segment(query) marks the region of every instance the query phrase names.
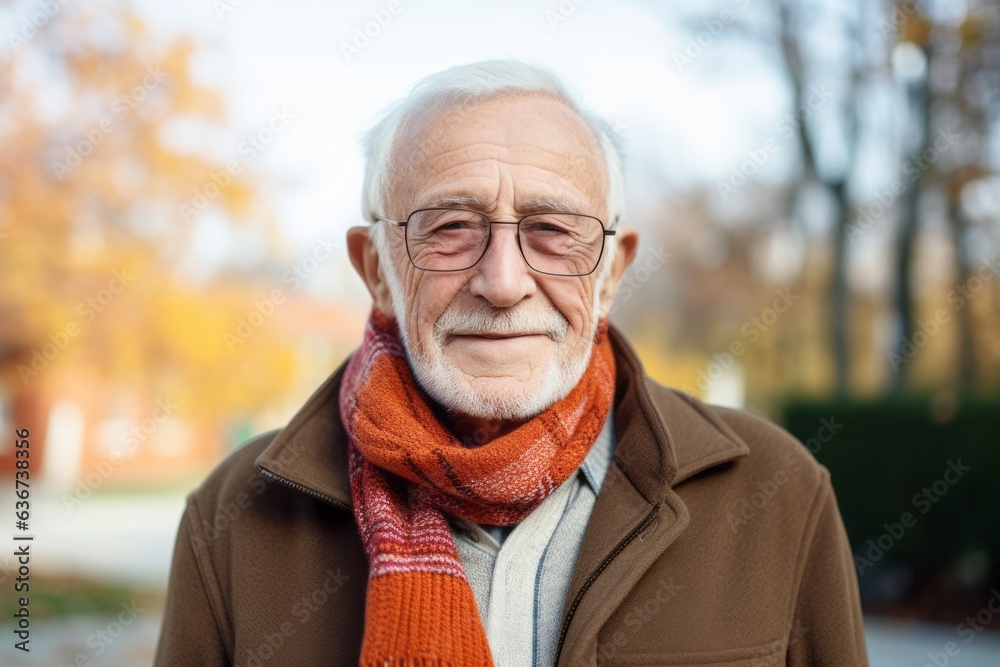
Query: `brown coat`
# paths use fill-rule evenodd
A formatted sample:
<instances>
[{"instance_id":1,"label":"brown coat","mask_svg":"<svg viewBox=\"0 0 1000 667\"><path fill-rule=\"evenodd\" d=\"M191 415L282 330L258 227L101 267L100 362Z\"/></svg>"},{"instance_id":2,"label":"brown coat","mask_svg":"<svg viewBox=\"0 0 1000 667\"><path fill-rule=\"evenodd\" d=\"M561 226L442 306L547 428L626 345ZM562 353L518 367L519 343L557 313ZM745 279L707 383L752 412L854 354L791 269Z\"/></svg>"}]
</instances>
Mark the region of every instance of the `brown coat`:
<instances>
[{"instance_id":1,"label":"brown coat","mask_svg":"<svg viewBox=\"0 0 1000 667\"><path fill-rule=\"evenodd\" d=\"M751 414L710 406L646 378L634 351L612 327L618 370L615 418L618 446L587 527L564 607L558 665L868 665L853 559L827 473L798 441L773 424ZM282 430L256 437L222 463L189 498L175 546L166 612L155 664L161 666L356 665L361 643L368 567L351 510L345 438L337 407L342 365Z\"/></svg>"}]
</instances>

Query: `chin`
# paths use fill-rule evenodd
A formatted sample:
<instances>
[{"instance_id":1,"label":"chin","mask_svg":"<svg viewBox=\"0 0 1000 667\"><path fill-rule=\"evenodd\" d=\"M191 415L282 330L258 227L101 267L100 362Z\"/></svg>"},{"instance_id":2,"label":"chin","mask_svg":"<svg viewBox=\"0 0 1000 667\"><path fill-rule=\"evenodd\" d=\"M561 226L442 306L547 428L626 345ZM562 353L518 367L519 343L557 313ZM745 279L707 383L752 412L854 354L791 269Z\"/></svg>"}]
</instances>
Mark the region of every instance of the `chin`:
<instances>
[{"instance_id":1,"label":"chin","mask_svg":"<svg viewBox=\"0 0 1000 667\"><path fill-rule=\"evenodd\" d=\"M512 380L508 378L486 379L470 383L467 375L439 358L429 363L419 360L411 363L415 378L427 394L437 402L451 411L482 419L505 421L524 421L536 416L567 395L578 383L586 367L588 358L572 360L570 364L561 364L554 360L544 369L539 369L526 381Z\"/></svg>"}]
</instances>

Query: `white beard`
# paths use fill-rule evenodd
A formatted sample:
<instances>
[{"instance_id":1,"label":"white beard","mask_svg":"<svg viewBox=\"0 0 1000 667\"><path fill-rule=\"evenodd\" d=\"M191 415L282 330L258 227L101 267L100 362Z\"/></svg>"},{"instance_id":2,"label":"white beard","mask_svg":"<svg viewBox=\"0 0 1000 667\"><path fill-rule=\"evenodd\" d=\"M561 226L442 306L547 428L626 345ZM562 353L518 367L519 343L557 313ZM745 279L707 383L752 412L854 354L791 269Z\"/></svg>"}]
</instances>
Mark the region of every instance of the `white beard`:
<instances>
[{"instance_id":1,"label":"white beard","mask_svg":"<svg viewBox=\"0 0 1000 667\"><path fill-rule=\"evenodd\" d=\"M591 339L582 353L576 352L567 341L568 322L555 308L538 315L527 313L527 308L494 309L488 306L476 307L471 311L453 305L444 311L435 324L434 335L423 350L414 350L404 341L415 378L432 398L449 409L474 417L493 420L522 420L534 417L568 394L579 382L588 365L593 344ZM558 352L538 372L542 376L527 390L519 383L509 383L505 388L489 388L470 383L460 371L447 361L444 348L451 337L460 333L512 334L545 331L557 345Z\"/></svg>"}]
</instances>

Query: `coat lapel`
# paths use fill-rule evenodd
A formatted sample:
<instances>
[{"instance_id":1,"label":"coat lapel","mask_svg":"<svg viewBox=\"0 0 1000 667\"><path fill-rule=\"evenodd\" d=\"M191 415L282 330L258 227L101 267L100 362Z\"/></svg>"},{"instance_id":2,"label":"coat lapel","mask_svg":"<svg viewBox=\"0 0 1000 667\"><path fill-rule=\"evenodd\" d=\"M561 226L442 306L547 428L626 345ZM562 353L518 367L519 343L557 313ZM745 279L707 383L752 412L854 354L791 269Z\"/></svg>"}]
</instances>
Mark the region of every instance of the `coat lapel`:
<instances>
[{"instance_id":1,"label":"coat lapel","mask_svg":"<svg viewBox=\"0 0 1000 667\"><path fill-rule=\"evenodd\" d=\"M348 358L320 387L257 458L256 465L265 477L292 487L346 510L353 507L349 480L347 456L347 437L340 418L338 400L342 377L350 358Z\"/></svg>"}]
</instances>

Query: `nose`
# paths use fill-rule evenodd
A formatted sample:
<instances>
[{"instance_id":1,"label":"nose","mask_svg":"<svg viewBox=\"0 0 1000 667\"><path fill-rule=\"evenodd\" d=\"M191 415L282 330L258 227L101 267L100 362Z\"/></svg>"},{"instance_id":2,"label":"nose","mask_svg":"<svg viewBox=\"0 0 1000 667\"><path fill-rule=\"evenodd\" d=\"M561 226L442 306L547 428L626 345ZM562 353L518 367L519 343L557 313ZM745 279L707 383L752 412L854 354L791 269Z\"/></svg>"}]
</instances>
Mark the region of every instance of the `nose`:
<instances>
[{"instance_id":1,"label":"nose","mask_svg":"<svg viewBox=\"0 0 1000 667\"><path fill-rule=\"evenodd\" d=\"M469 283L469 287L471 295L483 297L496 307L511 307L534 294L537 289L537 284L518 247L516 224L498 224L494 223L490 242L485 254L473 269L474 274Z\"/></svg>"}]
</instances>

